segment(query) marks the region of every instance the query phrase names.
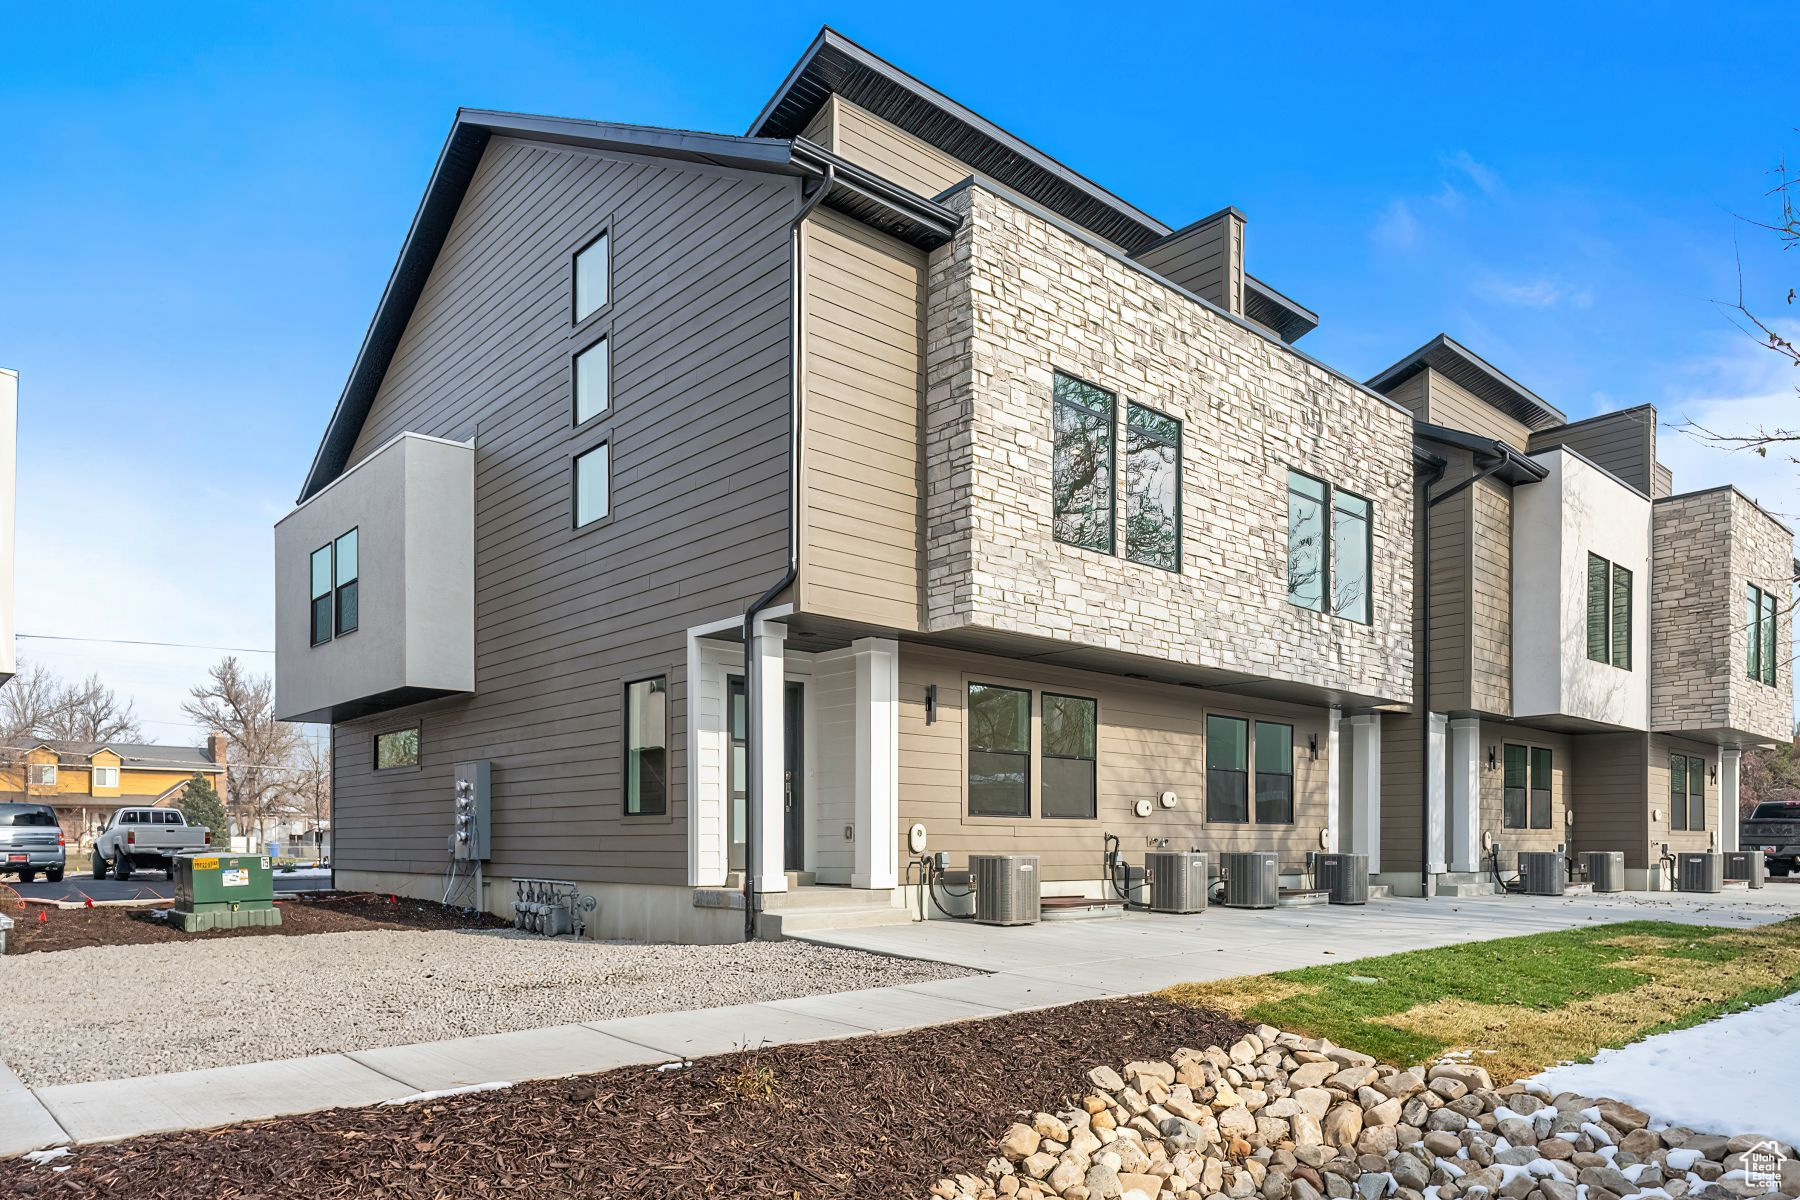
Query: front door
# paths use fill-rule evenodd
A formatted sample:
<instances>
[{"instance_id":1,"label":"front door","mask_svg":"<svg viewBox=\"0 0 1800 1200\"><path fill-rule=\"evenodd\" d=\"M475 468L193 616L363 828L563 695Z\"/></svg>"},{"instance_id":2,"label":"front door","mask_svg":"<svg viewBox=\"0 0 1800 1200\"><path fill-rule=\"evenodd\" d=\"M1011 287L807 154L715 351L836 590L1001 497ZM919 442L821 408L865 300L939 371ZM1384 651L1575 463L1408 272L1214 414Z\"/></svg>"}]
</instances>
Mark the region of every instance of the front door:
<instances>
[{"instance_id":1,"label":"front door","mask_svg":"<svg viewBox=\"0 0 1800 1200\"><path fill-rule=\"evenodd\" d=\"M803 684L791 681L785 686L783 748L784 870L799 871L804 869L803 778ZM745 859L747 739L746 685L742 675L728 677L728 705L730 740L730 826L729 865L732 870L743 870Z\"/></svg>"}]
</instances>

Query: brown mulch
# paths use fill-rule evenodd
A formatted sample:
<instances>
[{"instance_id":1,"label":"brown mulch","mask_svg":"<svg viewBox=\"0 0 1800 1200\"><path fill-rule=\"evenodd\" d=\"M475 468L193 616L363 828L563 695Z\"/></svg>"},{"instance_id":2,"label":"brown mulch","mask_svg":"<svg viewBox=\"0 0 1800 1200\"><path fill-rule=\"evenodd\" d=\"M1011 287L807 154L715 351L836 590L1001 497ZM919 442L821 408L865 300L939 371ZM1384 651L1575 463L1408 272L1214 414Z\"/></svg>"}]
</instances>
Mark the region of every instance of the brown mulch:
<instances>
[{"instance_id":1,"label":"brown mulch","mask_svg":"<svg viewBox=\"0 0 1800 1200\"><path fill-rule=\"evenodd\" d=\"M150 916L168 906L149 908L96 907L91 909L56 909L35 905L26 905L6 943L6 955L67 950L93 946L148 944L248 936L289 936L384 929L437 930L510 927L510 923L486 914L467 915L432 902L358 893L353 894L289 897L276 900L284 921L278 927L254 927L187 934Z\"/></svg>"},{"instance_id":2,"label":"brown mulch","mask_svg":"<svg viewBox=\"0 0 1800 1200\"><path fill-rule=\"evenodd\" d=\"M47 1167L0 1161L0 1197L130 1196L135 1200L205 1197L407 1198L472 1197L645 1197L706 1200L921 1197L944 1174L980 1170L1000 1133L1021 1114L1067 1108L1082 1094L1088 1067L1168 1055L1181 1046L1229 1045L1252 1027L1216 1013L1148 997L1086 1003L892 1035L753 1050L699 1060L686 1069L663 1071L638 1067L402 1106L338 1111L210 1131L154 1136L79 1150Z\"/></svg>"}]
</instances>

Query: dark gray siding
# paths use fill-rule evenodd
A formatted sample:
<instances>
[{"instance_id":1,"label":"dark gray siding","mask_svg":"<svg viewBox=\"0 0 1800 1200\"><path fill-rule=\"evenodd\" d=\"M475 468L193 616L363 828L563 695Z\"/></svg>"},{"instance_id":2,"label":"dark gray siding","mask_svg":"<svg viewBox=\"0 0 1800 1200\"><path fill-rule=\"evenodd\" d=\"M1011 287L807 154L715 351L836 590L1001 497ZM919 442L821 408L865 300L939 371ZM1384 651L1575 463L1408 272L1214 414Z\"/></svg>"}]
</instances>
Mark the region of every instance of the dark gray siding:
<instances>
[{"instance_id":1,"label":"dark gray siding","mask_svg":"<svg viewBox=\"0 0 1800 1200\"><path fill-rule=\"evenodd\" d=\"M454 761L486 757L494 763L493 875L548 875L587 881L679 883L685 881L685 628L738 614L785 566L789 301L787 226L796 199L794 181L501 139L487 150L358 440L353 462L403 429L476 442L476 695L337 726L337 865L354 870L436 872L444 866ZM612 411L574 431L568 357L602 331L597 323L571 329L571 255L605 224L612 230L611 317ZM661 673L670 680L670 813L664 817L623 818L619 767L622 682ZM572 530L570 458L605 439L611 444L611 520ZM372 734L417 719L422 725L422 768L409 773L372 772Z\"/></svg>"},{"instance_id":2,"label":"dark gray siding","mask_svg":"<svg viewBox=\"0 0 1800 1200\"><path fill-rule=\"evenodd\" d=\"M1652 495L1656 486L1656 416L1654 408L1646 405L1553 428L1532 435L1528 448L1533 453L1555 446L1566 446L1631 486Z\"/></svg>"}]
</instances>

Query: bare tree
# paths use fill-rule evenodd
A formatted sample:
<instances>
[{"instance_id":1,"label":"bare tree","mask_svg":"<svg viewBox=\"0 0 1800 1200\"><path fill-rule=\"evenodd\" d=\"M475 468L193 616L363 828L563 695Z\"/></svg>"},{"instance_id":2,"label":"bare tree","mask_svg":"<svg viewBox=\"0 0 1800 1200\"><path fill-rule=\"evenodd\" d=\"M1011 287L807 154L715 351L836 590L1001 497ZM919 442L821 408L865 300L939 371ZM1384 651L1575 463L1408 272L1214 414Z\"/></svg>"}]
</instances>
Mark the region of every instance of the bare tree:
<instances>
[{"instance_id":1,"label":"bare tree","mask_svg":"<svg viewBox=\"0 0 1800 1200\"><path fill-rule=\"evenodd\" d=\"M91 674L80 684L62 688L61 701L48 716L44 726L47 736L57 740L88 742L136 741L143 737L135 715L134 703L128 699L121 702L113 690L101 683L98 675Z\"/></svg>"},{"instance_id":2,"label":"bare tree","mask_svg":"<svg viewBox=\"0 0 1800 1200\"><path fill-rule=\"evenodd\" d=\"M41 663L22 663L14 678L0 691L0 734L9 750L30 748L25 744L53 736L47 731L62 719L68 691L57 677Z\"/></svg>"},{"instance_id":3,"label":"bare tree","mask_svg":"<svg viewBox=\"0 0 1800 1200\"><path fill-rule=\"evenodd\" d=\"M316 848L323 846L322 833L330 823L332 804L332 750L330 742L308 739L303 742L296 759L296 765L289 779L291 795L298 812L305 817Z\"/></svg>"},{"instance_id":4,"label":"bare tree","mask_svg":"<svg viewBox=\"0 0 1800 1200\"><path fill-rule=\"evenodd\" d=\"M247 672L234 656L228 656L208 670L208 682L190 690L190 699L182 704L182 711L200 726L224 733L230 744L227 804L241 831L254 828L261 842L268 821L294 812L290 773L304 740L302 727L274 719L272 679Z\"/></svg>"}]
</instances>

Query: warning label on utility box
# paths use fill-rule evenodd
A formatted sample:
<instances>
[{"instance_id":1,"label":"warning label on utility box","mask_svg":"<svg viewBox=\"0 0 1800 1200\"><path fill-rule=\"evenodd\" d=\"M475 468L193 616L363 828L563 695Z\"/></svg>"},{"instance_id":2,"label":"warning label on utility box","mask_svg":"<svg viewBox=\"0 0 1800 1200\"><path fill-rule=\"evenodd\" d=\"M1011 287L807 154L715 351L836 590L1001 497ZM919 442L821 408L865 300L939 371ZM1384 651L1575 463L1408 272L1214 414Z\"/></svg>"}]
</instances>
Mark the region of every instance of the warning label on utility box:
<instances>
[{"instance_id":1,"label":"warning label on utility box","mask_svg":"<svg viewBox=\"0 0 1800 1200\"><path fill-rule=\"evenodd\" d=\"M229 869L222 872L222 885L227 887L238 886L248 886L250 878L250 873L248 869Z\"/></svg>"},{"instance_id":2,"label":"warning label on utility box","mask_svg":"<svg viewBox=\"0 0 1800 1200\"><path fill-rule=\"evenodd\" d=\"M192 869L196 871L216 870L219 869L219 860L216 858L195 858L192 863Z\"/></svg>"}]
</instances>

